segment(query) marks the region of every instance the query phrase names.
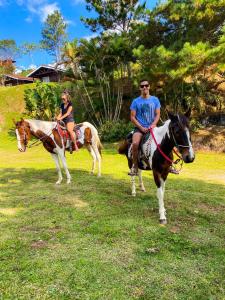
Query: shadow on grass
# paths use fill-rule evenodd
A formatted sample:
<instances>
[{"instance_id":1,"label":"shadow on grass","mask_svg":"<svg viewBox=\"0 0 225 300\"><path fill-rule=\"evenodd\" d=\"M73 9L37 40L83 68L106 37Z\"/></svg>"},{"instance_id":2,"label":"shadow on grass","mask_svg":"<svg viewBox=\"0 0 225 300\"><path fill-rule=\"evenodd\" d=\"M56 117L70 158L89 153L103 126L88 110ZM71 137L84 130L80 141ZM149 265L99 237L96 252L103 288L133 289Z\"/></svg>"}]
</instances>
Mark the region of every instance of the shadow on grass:
<instances>
[{"instance_id":1,"label":"shadow on grass","mask_svg":"<svg viewBox=\"0 0 225 300\"><path fill-rule=\"evenodd\" d=\"M76 197L88 203L88 206L93 207L93 212L96 210L99 214L110 217L115 214L120 216L127 215L142 219L147 217L153 220L157 223L158 215L158 202L156 196L156 187L153 180L144 179L147 192L143 193L138 188L138 180L136 180L137 186L137 197L131 197L130 177L126 180L120 180L113 178L109 175L103 175L100 179L82 170L71 170L71 174L73 179L71 185L65 184L65 176L62 184L57 186L53 183L57 180L56 169L40 170L28 168L23 169L3 169L0 179L2 196L3 200L1 201L3 205L9 205L13 198L29 198L31 202L36 201L44 195L45 199L53 204L55 199L63 199L67 204L67 198ZM189 226L194 226L193 219L204 216L204 213L210 216L209 220L215 216L215 222L220 222L220 213L224 213L225 186L218 184L206 183L197 180L181 179L177 177L169 179L166 187L165 198L165 206L169 215L169 219L176 223L183 215L183 221L187 222L190 221Z\"/></svg>"},{"instance_id":2,"label":"shadow on grass","mask_svg":"<svg viewBox=\"0 0 225 300\"><path fill-rule=\"evenodd\" d=\"M5 289L6 298L18 298L26 293L27 298L32 298L32 288L38 287L39 298L43 297L56 299L60 293L63 299L97 299L138 299L155 299L167 299L168 295L173 299L191 299L192 291L189 287L194 287L196 294L208 296L213 295L221 295L222 281L222 266L223 248L222 244L224 227L223 211L224 207L224 186L217 184L210 184L194 180L170 179L167 185L165 197L169 223L165 228L158 225L158 205L155 194L156 188L152 181L151 189L145 177L147 192L142 194L139 190L136 198L130 196L130 180L119 180L105 174L100 179L82 170L71 170L73 181L71 185L55 185L56 175L55 169L42 170L28 169L3 169L0 178L1 191L0 205L1 239L3 243L0 259L4 260L3 272L9 276L4 278L5 285L10 286L9 282L14 281L13 290Z\"/></svg>"}]
</instances>

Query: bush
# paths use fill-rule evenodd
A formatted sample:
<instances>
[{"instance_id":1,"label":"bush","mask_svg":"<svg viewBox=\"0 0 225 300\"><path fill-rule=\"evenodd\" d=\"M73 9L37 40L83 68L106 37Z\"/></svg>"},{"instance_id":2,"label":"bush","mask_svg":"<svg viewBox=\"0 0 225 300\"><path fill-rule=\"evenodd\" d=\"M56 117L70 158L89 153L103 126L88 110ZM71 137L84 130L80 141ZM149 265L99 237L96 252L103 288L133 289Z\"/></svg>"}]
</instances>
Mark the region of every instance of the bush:
<instances>
[{"instance_id":1,"label":"bush","mask_svg":"<svg viewBox=\"0 0 225 300\"><path fill-rule=\"evenodd\" d=\"M119 121L115 122L111 121L108 121L102 125L99 131L101 138L102 141L105 142L113 142L125 139L126 136L133 128L134 127L132 123L128 123L124 121Z\"/></svg>"},{"instance_id":2,"label":"bush","mask_svg":"<svg viewBox=\"0 0 225 300\"><path fill-rule=\"evenodd\" d=\"M54 119L61 102L60 97L60 87L56 84L50 84L41 82L37 82L34 88L30 89L26 89L24 93L24 97L26 106L26 110L27 112L32 118L44 120L50 120Z\"/></svg>"}]
</instances>

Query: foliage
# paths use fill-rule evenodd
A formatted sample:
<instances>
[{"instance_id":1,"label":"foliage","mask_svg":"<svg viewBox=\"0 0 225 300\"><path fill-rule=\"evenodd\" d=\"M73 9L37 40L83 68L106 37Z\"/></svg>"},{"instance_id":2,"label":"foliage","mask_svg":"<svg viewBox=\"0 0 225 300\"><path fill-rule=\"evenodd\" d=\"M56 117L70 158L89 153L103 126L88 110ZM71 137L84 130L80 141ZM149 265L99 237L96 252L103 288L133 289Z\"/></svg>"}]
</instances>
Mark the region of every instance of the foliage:
<instances>
[{"instance_id":1,"label":"foliage","mask_svg":"<svg viewBox=\"0 0 225 300\"><path fill-rule=\"evenodd\" d=\"M224 53L225 49L224 40L224 22L225 12L222 8L225 4L225 0L219 1L185 1L181 0L175 1L169 0L161 4L157 5L153 11L148 12L149 16L148 23L136 29L136 35L138 35L141 45L132 50L142 71L137 75L146 77L150 79L152 83L153 89L157 90L158 83L161 82L161 97L166 98L167 103L172 104L174 109L181 109L183 104L188 105L187 99L192 97L193 89L195 89L195 101L193 107L197 109L201 106L199 102L202 98L206 99L208 97L203 92L202 86L204 81L208 80L207 92L209 92L213 74L223 69L224 63ZM210 94L219 94L215 88ZM183 90L188 85L193 88ZM150 40L144 37L150 36ZM223 75L221 82L225 80Z\"/></svg>"},{"instance_id":2,"label":"foliage","mask_svg":"<svg viewBox=\"0 0 225 300\"><path fill-rule=\"evenodd\" d=\"M56 62L59 62L61 57L61 48L63 45L65 41L66 35L66 30L67 26L60 12L56 10L56 11L48 16L45 22L42 30L42 34L41 47L46 50L47 50L48 53L54 57Z\"/></svg>"},{"instance_id":3,"label":"foliage","mask_svg":"<svg viewBox=\"0 0 225 300\"><path fill-rule=\"evenodd\" d=\"M4 39L6 40L0 40L0 84L2 84L3 86L4 80L4 74L10 74L14 73L15 67L13 64L13 61L18 54L19 52L19 50L14 40L8 40Z\"/></svg>"},{"instance_id":4,"label":"foliage","mask_svg":"<svg viewBox=\"0 0 225 300\"><path fill-rule=\"evenodd\" d=\"M26 106L26 110L31 117L36 119L47 120L51 120L55 118L58 109L60 105L60 89L58 85L49 84L41 82L37 82L34 88L32 89L26 89L24 95L25 102Z\"/></svg>"},{"instance_id":5,"label":"foliage","mask_svg":"<svg viewBox=\"0 0 225 300\"><path fill-rule=\"evenodd\" d=\"M87 3L86 7L88 11L94 10L97 15L95 18L80 18L85 24L86 26L91 27L92 31L97 31L101 29L106 30L112 31L125 32L129 32L134 24L139 21L143 17L143 13L145 8L145 3L141 5L138 0L133 0L135 1L130 0L126 1L122 0L117 1L113 0L108 1L100 0L86 0Z\"/></svg>"},{"instance_id":6,"label":"foliage","mask_svg":"<svg viewBox=\"0 0 225 300\"><path fill-rule=\"evenodd\" d=\"M35 63L33 57L33 55L32 55L34 51L38 50L40 46L34 43L30 43L26 42L22 44L20 48L21 48L21 51L23 55L27 55L27 53L30 57L32 65L33 64Z\"/></svg>"},{"instance_id":7,"label":"foliage","mask_svg":"<svg viewBox=\"0 0 225 300\"><path fill-rule=\"evenodd\" d=\"M101 138L102 141L105 142L113 142L118 141L124 139L127 135L133 128L133 124L122 121L113 122L111 121L107 121L101 126L99 131Z\"/></svg>"},{"instance_id":8,"label":"foliage","mask_svg":"<svg viewBox=\"0 0 225 300\"><path fill-rule=\"evenodd\" d=\"M0 60L14 60L16 56L17 56L19 52L19 48L17 46L15 41L11 39L3 39L5 40L0 40Z\"/></svg>"}]
</instances>

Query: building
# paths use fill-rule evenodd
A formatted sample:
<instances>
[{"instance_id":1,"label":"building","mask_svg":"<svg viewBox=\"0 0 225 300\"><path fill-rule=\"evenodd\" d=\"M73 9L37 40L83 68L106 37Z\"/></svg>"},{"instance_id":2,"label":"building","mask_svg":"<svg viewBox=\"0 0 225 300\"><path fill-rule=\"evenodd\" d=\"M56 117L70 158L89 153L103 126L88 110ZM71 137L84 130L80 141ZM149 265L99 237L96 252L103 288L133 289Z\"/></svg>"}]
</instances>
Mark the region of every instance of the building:
<instances>
[{"instance_id":1,"label":"building","mask_svg":"<svg viewBox=\"0 0 225 300\"><path fill-rule=\"evenodd\" d=\"M42 65L40 66L27 75L27 78L33 78L41 80L43 82L57 82L61 81L62 78L65 71L66 70L62 67L56 67L53 65Z\"/></svg>"},{"instance_id":2,"label":"building","mask_svg":"<svg viewBox=\"0 0 225 300\"><path fill-rule=\"evenodd\" d=\"M21 76L14 74L5 74L4 77L4 85L7 86L13 86L23 84L33 83L34 82L34 78L29 78Z\"/></svg>"}]
</instances>

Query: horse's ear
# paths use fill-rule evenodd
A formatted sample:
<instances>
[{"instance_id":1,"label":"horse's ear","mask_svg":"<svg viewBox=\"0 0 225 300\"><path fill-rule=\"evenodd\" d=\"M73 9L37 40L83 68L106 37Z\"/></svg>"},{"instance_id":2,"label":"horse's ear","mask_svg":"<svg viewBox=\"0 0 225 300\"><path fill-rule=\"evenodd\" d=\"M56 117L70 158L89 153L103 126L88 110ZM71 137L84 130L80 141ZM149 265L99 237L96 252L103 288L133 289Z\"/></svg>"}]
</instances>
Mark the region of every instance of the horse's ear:
<instances>
[{"instance_id":1,"label":"horse's ear","mask_svg":"<svg viewBox=\"0 0 225 300\"><path fill-rule=\"evenodd\" d=\"M191 114L191 108L189 108L185 113L184 115L188 118L190 118Z\"/></svg>"},{"instance_id":2,"label":"horse's ear","mask_svg":"<svg viewBox=\"0 0 225 300\"><path fill-rule=\"evenodd\" d=\"M21 121L23 124L24 120L21 116Z\"/></svg>"},{"instance_id":3,"label":"horse's ear","mask_svg":"<svg viewBox=\"0 0 225 300\"><path fill-rule=\"evenodd\" d=\"M170 120L174 120L175 119L175 115L169 111L168 110L167 108L166 111L166 112Z\"/></svg>"}]
</instances>

